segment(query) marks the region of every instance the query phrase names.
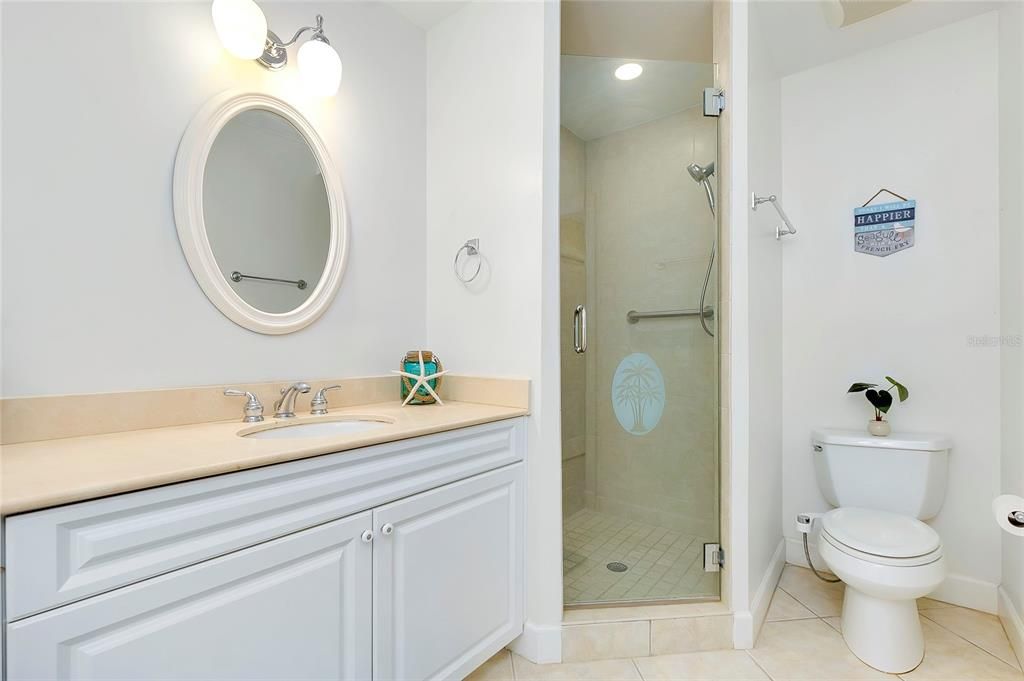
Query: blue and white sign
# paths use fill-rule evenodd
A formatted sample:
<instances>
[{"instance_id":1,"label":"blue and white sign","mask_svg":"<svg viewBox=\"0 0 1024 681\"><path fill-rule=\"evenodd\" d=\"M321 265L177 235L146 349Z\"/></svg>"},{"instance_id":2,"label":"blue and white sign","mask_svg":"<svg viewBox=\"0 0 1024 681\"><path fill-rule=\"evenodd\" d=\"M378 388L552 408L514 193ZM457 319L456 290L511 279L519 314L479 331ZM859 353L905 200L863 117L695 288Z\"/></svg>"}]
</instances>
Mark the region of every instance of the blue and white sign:
<instances>
[{"instance_id":1,"label":"blue and white sign","mask_svg":"<svg viewBox=\"0 0 1024 681\"><path fill-rule=\"evenodd\" d=\"M862 207L854 209L855 247L856 252L882 257L913 247L915 239L916 200L910 200Z\"/></svg>"},{"instance_id":2,"label":"blue and white sign","mask_svg":"<svg viewBox=\"0 0 1024 681\"><path fill-rule=\"evenodd\" d=\"M625 357L619 364L612 381L612 404L616 417L623 429L634 435L644 435L654 429L660 421L664 409L665 397L665 386L662 373L652 358L645 353L634 353Z\"/></svg>"}]
</instances>

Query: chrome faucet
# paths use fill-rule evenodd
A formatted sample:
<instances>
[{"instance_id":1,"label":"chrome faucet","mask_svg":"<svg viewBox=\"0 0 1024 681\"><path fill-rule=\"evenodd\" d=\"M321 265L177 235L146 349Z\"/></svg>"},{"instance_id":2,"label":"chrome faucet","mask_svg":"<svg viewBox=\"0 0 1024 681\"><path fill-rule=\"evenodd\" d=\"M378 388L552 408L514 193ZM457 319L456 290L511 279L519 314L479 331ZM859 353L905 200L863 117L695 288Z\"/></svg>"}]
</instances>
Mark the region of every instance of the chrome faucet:
<instances>
[{"instance_id":1,"label":"chrome faucet","mask_svg":"<svg viewBox=\"0 0 1024 681\"><path fill-rule=\"evenodd\" d=\"M247 423L255 423L264 421L263 412L263 406L256 395L251 392L240 390L236 388L226 388L223 392L224 396L244 397L248 398L245 404L243 421Z\"/></svg>"},{"instance_id":2,"label":"chrome faucet","mask_svg":"<svg viewBox=\"0 0 1024 681\"><path fill-rule=\"evenodd\" d=\"M281 398L276 401L274 406L275 410L274 418L295 418L294 405L298 393L308 393L311 388L307 383L301 382L297 382L286 388L281 388Z\"/></svg>"}]
</instances>

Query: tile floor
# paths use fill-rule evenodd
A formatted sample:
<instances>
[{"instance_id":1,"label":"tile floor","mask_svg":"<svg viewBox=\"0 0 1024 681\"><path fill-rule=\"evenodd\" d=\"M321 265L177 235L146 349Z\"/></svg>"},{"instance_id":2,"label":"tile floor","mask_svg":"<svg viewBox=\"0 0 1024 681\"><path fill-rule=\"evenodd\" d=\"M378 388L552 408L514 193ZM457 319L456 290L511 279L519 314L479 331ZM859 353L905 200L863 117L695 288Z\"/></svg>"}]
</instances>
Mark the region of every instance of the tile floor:
<instances>
[{"instance_id":1,"label":"tile floor","mask_svg":"<svg viewBox=\"0 0 1024 681\"><path fill-rule=\"evenodd\" d=\"M536 665L505 650L493 657L469 677L469 681L559 681L563 680L614 681L664 681L675 680L758 681L806 680L821 681L886 680L929 681L1024 681L1020 663L1015 657L997 617L927 599L919 600L926 643L926 659L917 669L899 676L884 674L864 665L847 649L839 631L843 586L821 583L806 569L787 565L775 594L755 649L747 651L731 650L551 665Z\"/></svg>"},{"instance_id":2,"label":"tile floor","mask_svg":"<svg viewBox=\"0 0 1024 681\"><path fill-rule=\"evenodd\" d=\"M703 572L703 542L713 540L687 535L665 528L633 521L584 508L565 521L563 567L566 604L710 597L718 597L718 574ZM610 562L621 562L629 568L624 572L613 572L606 567Z\"/></svg>"}]
</instances>

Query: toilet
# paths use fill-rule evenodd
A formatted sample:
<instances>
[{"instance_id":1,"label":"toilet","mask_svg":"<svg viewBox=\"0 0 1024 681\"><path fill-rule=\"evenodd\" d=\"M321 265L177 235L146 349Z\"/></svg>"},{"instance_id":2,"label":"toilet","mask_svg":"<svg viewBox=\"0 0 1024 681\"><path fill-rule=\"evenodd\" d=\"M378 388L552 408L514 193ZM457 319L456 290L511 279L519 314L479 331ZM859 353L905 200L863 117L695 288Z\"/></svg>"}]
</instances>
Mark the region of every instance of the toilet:
<instances>
[{"instance_id":1,"label":"toilet","mask_svg":"<svg viewBox=\"0 0 1024 681\"><path fill-rule=\"evenodd\" d=\"M842 632L849 649L866 664L888 673L902 673L914 669L924 658L924 641L915 600L934 591L947 575L940 536L922 521L935 517L941 507L946 491L951 440L947 436L895 433L887 437L875 437L861 431L819 429L812 432L813 460L818 484L826 500L836 508L821 517L818 548L826 567L846 584L842 615Z\"/></svg>"}]
</instances>

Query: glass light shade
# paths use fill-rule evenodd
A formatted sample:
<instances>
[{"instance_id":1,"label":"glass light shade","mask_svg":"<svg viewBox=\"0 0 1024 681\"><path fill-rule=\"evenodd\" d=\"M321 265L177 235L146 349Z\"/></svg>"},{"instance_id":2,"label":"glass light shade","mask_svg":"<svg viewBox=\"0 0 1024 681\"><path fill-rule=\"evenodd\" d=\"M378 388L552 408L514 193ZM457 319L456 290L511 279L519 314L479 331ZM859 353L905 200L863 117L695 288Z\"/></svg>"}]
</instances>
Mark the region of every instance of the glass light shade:
<instances>
[{"instance_id":1,"label":"glass light shade","mask_svg":"<svg viewBox=\"0 0 1024 681\"><path fill-rule=\"evenodd\" d=\"M634 79L640 76L643 72L643 68L640 64L634 63L627 63L620 66L615 70L614 74L617 79L626 81Z\"/></svg>"},{"instance_id":2,"label":"glass light shade","mask_svg":"<svg viewBox=\"0 0 1024 681\"><path fill-rule=\"evenodd\" d=\"M338 92L342 76L342 64L339 54L328 44L319 40L311 39L303 44L299 49L297 57L300 76L306 88L313 94L319 96L333 96Z\"/></svg>"},{"instance_id":3,"label":"glass light shade","mask_svg":"<svg viewBox=\"0 0 1024 681\"><path fill-rule=\"evenodd\" d=\"M263 53L267 37L267 23L264 13L253 0L214 0L212 7L213 22L219 38L225 48L236 57L244 59L256 59Z\"/></svg>"}]
</instances>

